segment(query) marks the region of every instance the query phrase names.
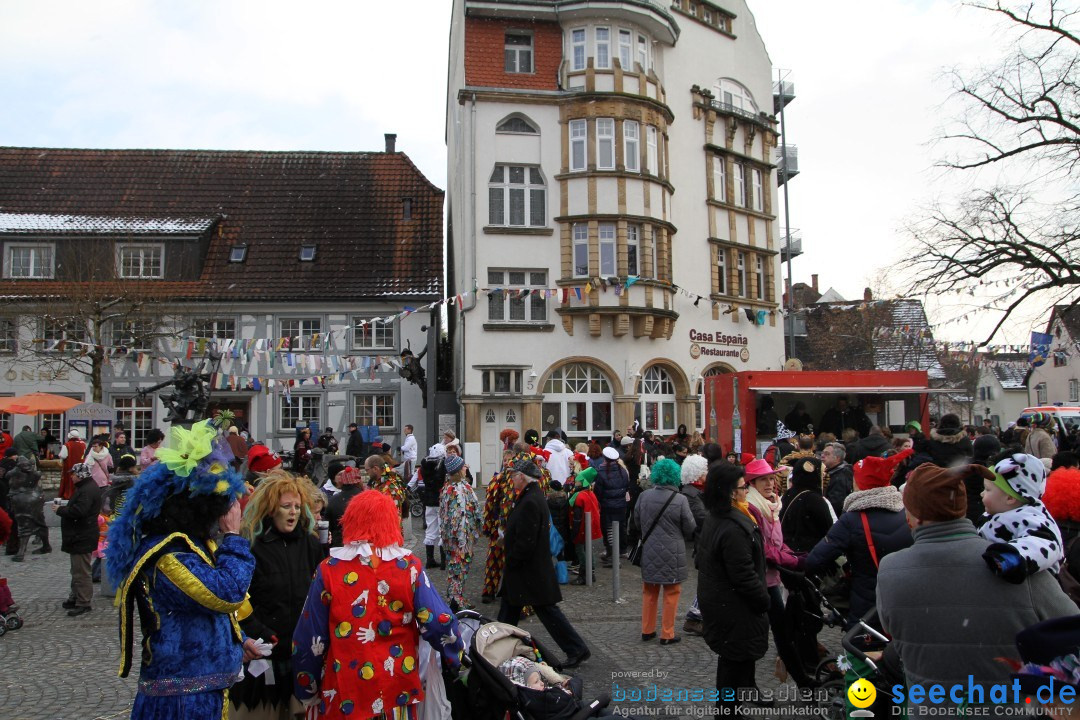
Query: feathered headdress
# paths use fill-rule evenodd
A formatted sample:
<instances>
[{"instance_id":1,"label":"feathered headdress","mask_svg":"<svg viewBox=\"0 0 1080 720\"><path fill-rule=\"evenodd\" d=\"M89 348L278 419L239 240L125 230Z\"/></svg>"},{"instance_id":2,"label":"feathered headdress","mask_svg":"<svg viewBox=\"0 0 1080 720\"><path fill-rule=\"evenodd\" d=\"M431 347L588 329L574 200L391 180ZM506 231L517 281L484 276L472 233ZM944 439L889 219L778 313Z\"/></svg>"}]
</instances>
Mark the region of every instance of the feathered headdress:
<instances>
[{"instance_id":1,"label":"feathered headdress","mask_svg":"<svg viewBox=\"0 0 1080 720\"><path fill-rule=\"evenodd\" d=\"M135 555L142 537L142 527L146 522L159 516L165 503L170 497L186 493L190 496L219 495L236 499L244 493L242 477L231 466L232 454L227 444L220 441L218 428L209 420L193 424L191 430L174 425L169 432L169 447L159 447L155 454L159 461L150 466L138 475L133 485L126 493L121 511L111 524L108 533L107 571L110 582L117 586L125 580L136 560Z\"/></svg>"}]
</instances>

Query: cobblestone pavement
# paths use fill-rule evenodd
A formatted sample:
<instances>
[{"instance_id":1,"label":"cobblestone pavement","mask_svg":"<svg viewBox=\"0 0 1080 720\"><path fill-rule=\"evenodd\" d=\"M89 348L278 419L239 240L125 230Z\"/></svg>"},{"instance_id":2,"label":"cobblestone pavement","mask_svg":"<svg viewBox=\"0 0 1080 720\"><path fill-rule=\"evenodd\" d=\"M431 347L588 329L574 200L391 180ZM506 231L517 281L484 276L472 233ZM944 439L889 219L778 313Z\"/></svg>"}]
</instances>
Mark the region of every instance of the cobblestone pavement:
<instances>
[{"instance_id":1,"label":"cobblestone pavement","mask_svg":"<svg viewBox=\"0 0 1080 720\"><path fill-rule=\"evenodd\" d=\"M137 667L128 679L117 678L119 647L116 615L111 598L101 596L98 584L92 613L70 619L61 607L69 591L68 557L59 551L59 528L52 528L53 554L28 556L20 565L0 555L0 577L7 577L25 626L0 637L0 717L10 720L106 719L127 717L135 691ZM593 587L563 586L562 609L591 648L592 658L575 671L584 678L587 697L627 688L649 689L654 682L659 688L714 688L716 657L700 638L681 633L683 617L695 594L694 572L683 587L676 630L683 642L668 646L640 640L640 576L637 568L624 564L620 573L620 598L613 599L613 570L596 567L597 582ZM670 716L688 716L708 711L705 703L665 707L658 703L625 703L613 707ZM478 604L486 546L478 550L465 588L482 613L494 618L499 606ZM778 690L781 685L774 676L775 653L771 650L757 665L758 687ZM558 649L538 620L528 617L522 625L557 653ZM418 556L424 557L420 521L416 519L411 537L405 538ZM820 638L834 653L839 650L839 633L825 629ZM439 588L445 591L445 574L436 568L429 573ZM47 509L50 525L56 525L56 517ZM633 678L626 673L645 673Z\"/></svg>"}]
</instances>

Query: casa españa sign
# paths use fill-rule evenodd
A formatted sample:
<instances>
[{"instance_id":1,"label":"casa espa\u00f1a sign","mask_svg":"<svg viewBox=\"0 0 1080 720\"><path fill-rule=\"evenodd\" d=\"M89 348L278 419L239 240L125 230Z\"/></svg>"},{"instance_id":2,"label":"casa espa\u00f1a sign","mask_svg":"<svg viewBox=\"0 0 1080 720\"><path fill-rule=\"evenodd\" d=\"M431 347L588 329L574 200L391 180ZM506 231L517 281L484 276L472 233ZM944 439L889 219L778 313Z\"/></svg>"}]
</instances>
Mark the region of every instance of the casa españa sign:
<instances>
[{"instance_id":1,"label":"casa espa\u00f1a sign","mask_svg":"<svg viewBox=\"0 0 1080 720\"><path fill-rule=\"evenodd\" d=\"M691 327L689 334L689 338L691 342L689 350L691 358L695 360L703 357L708 358L736 358L746 364L750 358L748 346L748 339L742 335L730 335L719 332L702 331Z\"/></svg>"}]
</instances>

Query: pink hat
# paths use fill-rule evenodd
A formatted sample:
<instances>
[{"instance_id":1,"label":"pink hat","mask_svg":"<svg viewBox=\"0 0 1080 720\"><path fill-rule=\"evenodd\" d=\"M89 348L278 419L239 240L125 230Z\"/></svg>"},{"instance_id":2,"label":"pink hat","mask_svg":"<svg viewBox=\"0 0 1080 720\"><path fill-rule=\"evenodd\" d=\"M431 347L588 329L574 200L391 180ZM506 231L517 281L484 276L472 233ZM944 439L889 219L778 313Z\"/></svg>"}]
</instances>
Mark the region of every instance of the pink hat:
<instances>
[{"instance_id":1,"label":"pink hat","mask_svg":"<svg viewBox=\"0 0 1080 720\"><path fill-rule=\"evenodd\" d=\"M745 465L745 479L750 482L758 478L777 474L777 472L765 459L756 459Z\"/></svg>"}]
</instances>

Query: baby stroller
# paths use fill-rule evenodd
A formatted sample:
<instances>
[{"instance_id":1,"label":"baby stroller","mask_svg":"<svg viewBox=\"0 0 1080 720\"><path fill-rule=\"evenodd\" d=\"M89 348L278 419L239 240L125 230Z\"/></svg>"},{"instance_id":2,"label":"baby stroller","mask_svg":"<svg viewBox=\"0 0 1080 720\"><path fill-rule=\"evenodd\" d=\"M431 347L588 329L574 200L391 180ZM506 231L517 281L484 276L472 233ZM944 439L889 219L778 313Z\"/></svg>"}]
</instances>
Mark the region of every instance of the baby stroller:
<instances>
[{"instance_id":1,"label":"baby stroller","mask_svg":"<svg viewBox=\"0 0 1080 720\"><path fill-rule=\"evenodd\" d=\"M18 614L18 606L14 604L13 598L6 578L0 577L0 636L11 630L16 630L22 627L23 621Z\"/></svg>"},{"instance_id":2,"label":"baby stroller","mask_svg":"<svg viewBox=\"0 0 1080 720\"><path fill-rule=\"evenodd\" d=\"M552 674L561 667L555 663L548 663L548 658L558 657L527 632L515 626L491 621L474 611L464 610L457 614L463 637L471 636L466 664L469 668L467 677L447 689L455 718L465 717L479 720L583 720L605 713L611 697L603 697L588 703L582 701L582 683L580 678L563 676L566 689L551 687L541 690L515 684L499 669L502 664L514 657L522 657L536 663L547 663Z\"/></svg>"}]
</instances>

